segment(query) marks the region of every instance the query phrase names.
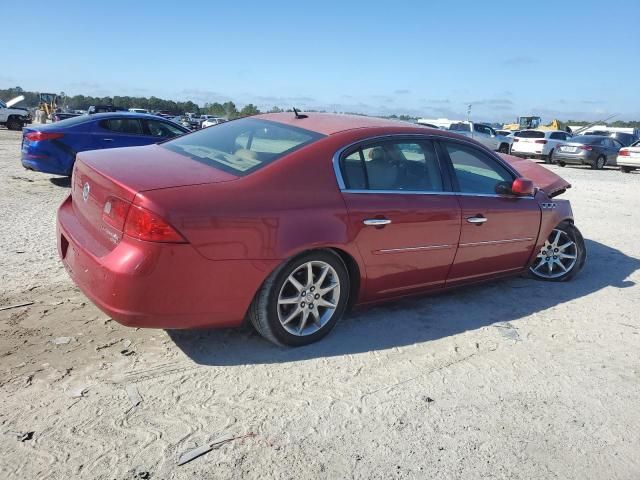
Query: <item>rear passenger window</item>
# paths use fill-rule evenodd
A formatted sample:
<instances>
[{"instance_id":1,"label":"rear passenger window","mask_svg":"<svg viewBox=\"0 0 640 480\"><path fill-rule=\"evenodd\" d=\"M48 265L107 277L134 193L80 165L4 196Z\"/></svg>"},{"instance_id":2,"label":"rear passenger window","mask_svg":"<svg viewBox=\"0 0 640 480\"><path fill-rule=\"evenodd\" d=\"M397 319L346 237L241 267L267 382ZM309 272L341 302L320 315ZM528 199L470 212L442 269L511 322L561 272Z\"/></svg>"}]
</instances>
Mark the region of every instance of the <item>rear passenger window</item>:
<instances>
[{"instance_id":1,"label":"rear passenger window","mask_svg":"<svg viewBox=\"0 0 640 480\"><path fill-rule=\"evenodd\" d=\"M563 140L565 139L565 135L559 132L552 132L550 135L550 139Z\"/></svg>"},{"instance_id":2,"label":"rear passenger window","mask_svg":"<svg viewBox=\"0 0 640 480\"><path fill-rule=\"evenodd\" d=\"M505 167L484 153L474 148L464 145L456 143L445 142L444 145L453 165L461 193L484 194L497 194L496 188L499 183L504 182L512 182L513 176Z\"/></svg>"},{"instance_id":3,"label":"rear passenger window","mask_svg":"<svg viewBox=\"0 0 640 480\"><path fill-rule=\"evenodd\" d=\"M383 142L361 148L342 158L341 165L342 175L347 189L366 189L374 191L400 191L439 192L443 191L443 183L436 153L432 142Z\"/></svg>"},{"instance_id":4,"label":"rear passenger window","mask_svg":"<svg viewBox=\"0 0 640 480\"><path fill-rule=\"evenodd\" d=\"M137 119L129 118L118 118L114 119L109 119L100 121L100 126L108 130L120 133L129 134L139 135L143 134L141 122Z\"/></svg>"}]
</instances>

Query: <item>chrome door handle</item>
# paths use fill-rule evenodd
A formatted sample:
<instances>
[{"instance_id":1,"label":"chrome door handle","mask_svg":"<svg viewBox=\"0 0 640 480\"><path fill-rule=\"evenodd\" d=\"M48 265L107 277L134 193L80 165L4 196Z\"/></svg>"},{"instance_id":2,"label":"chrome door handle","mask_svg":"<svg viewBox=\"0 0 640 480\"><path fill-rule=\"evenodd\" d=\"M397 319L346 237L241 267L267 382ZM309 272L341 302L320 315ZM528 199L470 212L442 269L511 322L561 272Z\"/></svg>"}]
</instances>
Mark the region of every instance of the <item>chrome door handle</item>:
<instances>
[{"instance_id":1,"label":"chrome door handle","mask_svg":"<svg viewBox=\"0 0 640 480\"><path fill-rule=\"evenodd\" d=\"M489 220L485 217L481 216L475 216L471 217L467 217L466 220L468 223L480 225L488 221Z\"/></svg>"},{"instance_id":2,"label":"chrome door handle","mask_svg":"<svg viewBox=\"0 0 640 480\"><path fill-rule=\"evenodd\" d=\"M103 138L103 141L110 142L114 141L114 139L110 138Z\"/></svg>"},{"instance_id":3,"label":"chrome door handle","mask_svg":"<svg viewBox=\"0 0 640 480\"><path fill-rule=\"evenodd\" d=\"M373 226L383 226L392 223L391 220L387 219L366 219L362 221L364 225Z\"/></svg>"}]
</instances>

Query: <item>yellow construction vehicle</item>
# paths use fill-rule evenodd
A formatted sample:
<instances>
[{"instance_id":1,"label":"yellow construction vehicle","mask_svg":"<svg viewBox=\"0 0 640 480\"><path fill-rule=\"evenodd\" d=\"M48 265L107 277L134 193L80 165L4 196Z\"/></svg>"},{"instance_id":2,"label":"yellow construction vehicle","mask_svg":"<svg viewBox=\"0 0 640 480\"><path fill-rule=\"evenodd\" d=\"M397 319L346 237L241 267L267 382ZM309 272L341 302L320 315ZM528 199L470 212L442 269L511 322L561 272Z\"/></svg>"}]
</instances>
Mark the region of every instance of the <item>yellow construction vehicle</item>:
<instances>
[{"instance_id":1,"label":"yellow construction vehicle","mask_svg":"<svg viewBox=\"0 0 640 480\"><path fill-rule=\"evenodd\" d=\"M39 93L39 103L38 108L43 111L44 111L48 119L53 119L53 115L57 107L57 95L52 93Z\"/></svg>"},{"instance_id":2,"label":"yellow construction vehicle","mask_svg":"<svg viewBox=\"0 0 640 480\"><path fill-rule=\"evenodd\" d=\"M518 118L516 123L504 124L502 128L504 130L515 131L528 129L532 129L544 131L559 130L574 134L574 135L587 130L598 123L604 123L617 115L616 113L606 118L589 124L577 130L572 132L571 128L566 123L556 119L554 119L547 125L541 125L541 118L538 116L522 116Z\"/></svg>"},{"instance_id":3,"label":"yellow construction vehicle","mask_svg":"<svg viewBox=\"0 0 640 480\"><path fill-rule=\"evenodd\" d=\"M522 116L518 118L516 123L506 124L501 127L505 130L515 131L527 129L533 129L546 131L551 130L557 130L570 131L568 125L554 118L549 125L541 125L541 117L537 116Z\"/></svg>"}]
</instances>

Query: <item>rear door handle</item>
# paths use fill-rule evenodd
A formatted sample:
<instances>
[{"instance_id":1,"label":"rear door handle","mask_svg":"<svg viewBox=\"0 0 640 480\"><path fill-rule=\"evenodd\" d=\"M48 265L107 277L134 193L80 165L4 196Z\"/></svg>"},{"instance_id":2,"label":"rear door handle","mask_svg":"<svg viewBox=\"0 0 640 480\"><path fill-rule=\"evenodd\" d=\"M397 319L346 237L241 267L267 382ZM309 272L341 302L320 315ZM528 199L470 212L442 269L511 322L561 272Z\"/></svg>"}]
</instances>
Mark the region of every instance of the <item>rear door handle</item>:
<instances>
[{"instance_id":1,"label":"rear door handle","mask_svg":"<svg viewBox=\"0 0 640 480\"><path fill-rule=\"evenodd\" d=\"M363 220L363 224L365 225L372 226L384 226L389 224L393 222L389 219L382 219L376 218L374 219L367 219Z\"/></svg>"},{"instance_id":2,"label":"rear door handle","mask_svg":"<svg viewBox=\"0 0 640 480\"><path fill-rule=\"evenodd\" d=\"M469 223L473 224L480 225L488 221L489 220L485 217L481 215L476 215L478 216L467 217L466 220Z\"/></svg>"}]
</instances>

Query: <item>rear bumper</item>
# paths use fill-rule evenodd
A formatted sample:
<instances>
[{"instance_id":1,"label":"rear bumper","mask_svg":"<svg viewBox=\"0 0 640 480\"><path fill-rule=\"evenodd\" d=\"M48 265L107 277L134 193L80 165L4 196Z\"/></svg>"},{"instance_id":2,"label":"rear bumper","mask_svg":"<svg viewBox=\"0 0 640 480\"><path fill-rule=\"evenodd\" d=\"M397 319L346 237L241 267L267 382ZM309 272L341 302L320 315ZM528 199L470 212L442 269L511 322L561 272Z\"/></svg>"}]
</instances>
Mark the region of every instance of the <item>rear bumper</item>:
<instances>
[{"instance_id":1,"label":"rear bumper","mask_svg":"<svg viewBox=\"0 0 640 480\"><path fill-rule=\"evenodd\" d=\"M596 158L591 155L592 154L578 155L566 154L559 152L554 152L553 159L556 162L562 162L566 164L587 165L594 165Z\"/></svg>"},{"instance_id":2,"label":"rear bumper","mask_svg":"<svg viewBox=\"0 0 640 480\"><path fill-rule=\"evenodd\" d=\"M113 249L98 256L91 253L90 248L95 240L75 215L70 196L59 207L57 222L58 251L64 265L71 278L92 302L113 319L126 326L173 329L208 327L232 327L241 325L254 295L267 275L275 268L277 261L254 261L250 260L214 261L205 259L189 244L165 244L140 241L125 237Z\"/></svg>"},{"instance_id":3,"label":"rear bumper","mask_svg":"<svg viewBox=\"0 0 640 480\"><path fill-rule=\"evenodd\" d=\"M617 159L617 166L620 166L636 168L640 168L640 157L638 158L629 157L625 156L618 156Z\"/></svg>"},{"instance_id":4,"label":"rear bumper","mask_svg":"<svg viewBox=\"0 0 640 480\"><path fill-rule=\"evenodd\" d=\"M524 158L546 159L548 155L544 154L538 153L525 152L521 152L515 151L512 149L510 153L511 155L523 158Z\"/></svg>"}]
</instances>

